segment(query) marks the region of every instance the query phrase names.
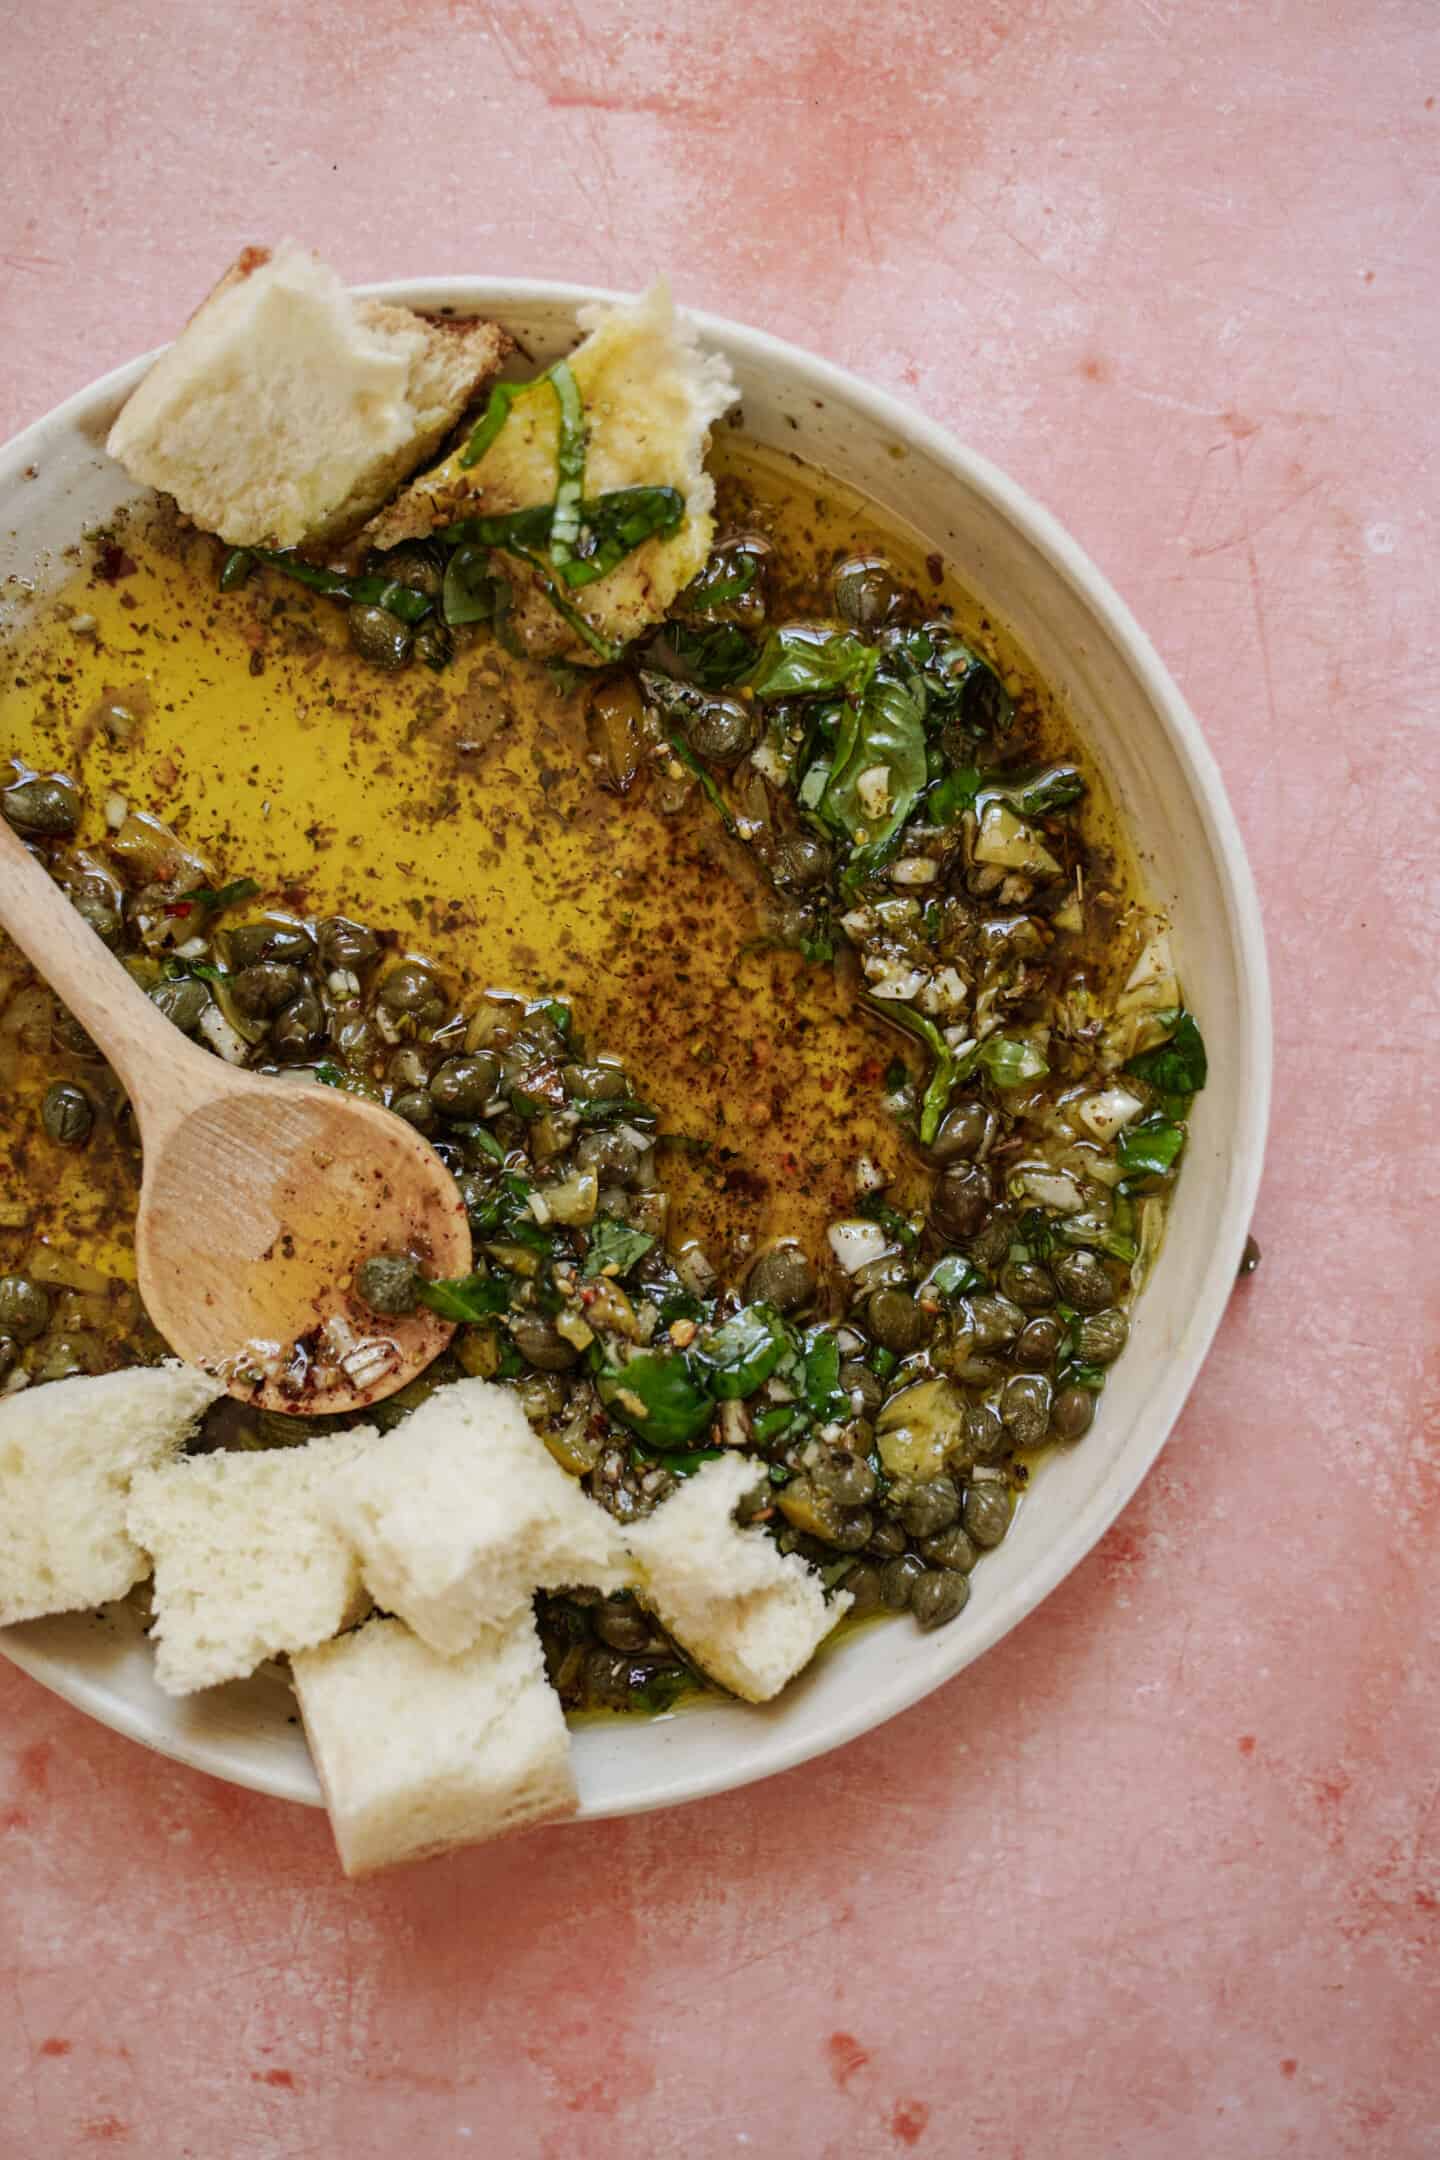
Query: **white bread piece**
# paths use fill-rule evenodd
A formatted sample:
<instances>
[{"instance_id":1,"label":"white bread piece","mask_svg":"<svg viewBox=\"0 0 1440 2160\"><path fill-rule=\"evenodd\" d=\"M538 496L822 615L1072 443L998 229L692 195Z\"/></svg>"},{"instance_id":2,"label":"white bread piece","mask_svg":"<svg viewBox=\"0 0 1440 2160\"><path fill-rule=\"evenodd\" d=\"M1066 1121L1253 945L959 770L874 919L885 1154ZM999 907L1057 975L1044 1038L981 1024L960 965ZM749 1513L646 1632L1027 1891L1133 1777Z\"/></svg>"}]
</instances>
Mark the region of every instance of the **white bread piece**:
<instances>
[{"instance_id":1,"label":"white bread piece","mask_svg":"<svg viewBox=\"0 0 1440 2160\"><path fill-rule=\"evenodd\" d=\"M548 1680L533 1614L528 1610L460 1658L447 1658L428 1647L398 1620L383 1618L291 1660L296 1693L345 1874L356 1877L575 1812L577 1800L563 1710Z\"/></svg>"},{"instance_id":2,"label":"white bread piece","mask_svg":"<svg viewBox=\"0 0 1440 2160\"><path fill-rule=\"evenodd\" d=\"M585 496L636 486L674 486L685 497L686 513L675 533L644 541L608 575L565 596L605 637L627 642L660 618L705 564L713 537L714 483L705 466L711 428L740 395L724 355L702 352L694 325L676 310L667 282L661 279L637 300L617 304L593 303L578 310L577 322L589 334L568 358L588 420ZM457 454L417 480L368 528L367 536L380 548L430 533L470 514L495 515L554 499L559 410L553 390L544 382L516 402L492 445L474 468L461 468ZM503 564L516 592L512 623L531 652L593 661L594 655L569 629L523 564L506 556Z\"/></svg>"},{"instance_id":3,"label":"white bread piece","mask_svg":"<svg viewBox=\"0 0 1440 2160\"><path fill-rule=\"evenodd\" d=\"M426 320L404 308L352 298L336 273L292 241L273 250L249 249L229 271L134 391L112 427L106 447L134 478L174 497L183 513L232 544L290 548L332 540L351 532L440 446L469 403L497 371L513 343L500 327L485 320Z\"/></svg>"},{"instance_id":4,"label":"white bread piece","mask_svg":"<svg viewBox=\"0 0 1440 2160\"><path fill-rule=\"evenodd\" d=\"M224 1392L209 1375L173 1363L37 1385L0 1400L0 1626L61 1612L91 1608L124 1595L149 1572L148 1559L125 1527L127 1497L133 1478L177 1455L204 1411Z\"/></svg>"},{"instance_id":5,"label":"white bread piece","mask_svg":"<svg viewBox=\"0 0 1440 2160\"><path fill-rule=\"evenodd\" d=\"M853 1601L843 1590L827 1600L820 1580L798 1554L781 1554L761 1528L738 1528L733 1519L735 1507L765 1473L753 1459L732 1453L708 1462L646 1519L627 1528L625 1536L639 1569L638 1594L696 1663L733 1693L755 1703L772 1698L807 1662Z\"/></svg>"},{"instance_id":6,"label":"white bread piece","mask_svg":"<svg viewBox=\"0 0 1440 2160\"><path fill-rule=\"evenodd\" d=\"M339 1472L324 1496L331 1521L358 1551L364 1582L378 1605L399 1617L434 1650L453 1655L469 1649L490 1629L507 1627L529 1608L533 1590L585 1586L608 1590L623 1586L633 1573L617 1523L582 1491L534 1434L514 1393L477 1378L441 1387L415 1413Z\"/></svg>"},{"instance_id":7,"label":"white bread piece","mask_svg":"<svg viewBox=\"0 0 1440 2160\"><path fill-rule=\"evenodd\" d=\"M379 1438L374 1428L360 1427L297 1445L258 1452L220 1452L173 1463L141 1474L132 1485L126 1521L132 1538L151 1554L154 1566L154 1628L156 1680L167 1693L180 1696L249 1674L269 1657L313 1648L354 1623L368 1607L357 1556L323 1511L323 1494L338 1470Z\"/></svg>"}]
</instances>

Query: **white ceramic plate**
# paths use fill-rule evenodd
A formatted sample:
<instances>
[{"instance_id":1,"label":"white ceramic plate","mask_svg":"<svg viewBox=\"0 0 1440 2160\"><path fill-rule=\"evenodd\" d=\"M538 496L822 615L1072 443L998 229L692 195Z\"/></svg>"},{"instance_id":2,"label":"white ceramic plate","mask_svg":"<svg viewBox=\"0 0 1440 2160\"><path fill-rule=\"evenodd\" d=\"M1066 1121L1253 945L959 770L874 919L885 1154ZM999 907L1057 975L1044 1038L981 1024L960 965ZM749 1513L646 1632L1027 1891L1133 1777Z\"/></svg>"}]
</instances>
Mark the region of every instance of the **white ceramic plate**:
<instances>
[{"instance_id":1,"label":"white ceramic plate","mask_svg":"<svg viewBox=\"0 0 1440 2160\"><path fill-rule=\"evenodd\" d=\"M866 1629L820 1657L778 1704L706 1707L657 1721L587 1725L574 1734L581 1818L633 1813L716 1793L791 1767L874 1727L953 1677L1028 1615L1099 1540L1155 1460L1188 1394L1232 1291L1260 1175L1271 1078L1268 982L1258 905L1239 833L1202 733L1142 631L1075 541L1003 474L897 400L766 334L702 315L704 339L729 354L742 389L747 432L848 480L944 555L964 584L1011 629L1098 759L1141 851L1153 896L1171 910L1185 994L1202 1021L1211 1063L1162 1252L1090 1437L1045 1463L1004 1545L984 1560L968 1610L945 1630L925 1636L906 1624ZM5 1654L48 1687L115 1729L202 1770L277 1796L318 1805L319 1790L286 1686L266 1675L177 1703L157 1690L143 1638L125 1609L30 1623L0 1635ZM0 452L0 637L13 610L13 577L57 584L68 569L59 552L135 492L102 448L113 417L149 362L137 359L70 400ZM573 343L576 305L612 294L528 281L433 280L366 290L418 307L497 316L541 365Z\"/></svg>"}]
</instances>

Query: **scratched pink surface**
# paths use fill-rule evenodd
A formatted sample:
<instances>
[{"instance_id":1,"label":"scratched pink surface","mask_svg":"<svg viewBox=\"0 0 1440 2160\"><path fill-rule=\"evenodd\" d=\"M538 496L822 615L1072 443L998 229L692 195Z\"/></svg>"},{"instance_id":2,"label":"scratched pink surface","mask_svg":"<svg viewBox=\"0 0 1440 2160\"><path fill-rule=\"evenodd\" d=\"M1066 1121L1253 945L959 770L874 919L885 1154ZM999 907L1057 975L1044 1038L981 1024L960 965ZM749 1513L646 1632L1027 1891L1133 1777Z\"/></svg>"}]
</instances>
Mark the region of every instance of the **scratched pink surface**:
<instances>
[{"instance_id":1,"label":"scratched pink surface","mask_svg":"<svg viewBox=\"0 0 1440 2160\"><path fill-rule=\"evenodd\" d=\"M13 12L5 30L6 209L0 244L0 433L171 330L241 242L295 230L358 279L447 271L528 272L630 285L669 265L684 297L811 345L918 402L1012 471L1062 516L1136 607L1209 729L1250 844L1266 905L1277 991L1278 1090L1257 1278L1240 1293L1164 1461L1113 1534L1035 1618L939 1697L844 1753L772 1784L667 1817L550 1833L359 1889L337 1878L325 1822L147 1757L0 1668L0 2157L114 2154L157 2160L394 2155L981 2155L999 2160L1341 2160L1440 2153L1440 1892L1437 1002L1437 602L1435 560L1440 22L1430 1L1108 0L791 0L790 6L258 0L51 0Z\"/></svg>"}]
</instances>

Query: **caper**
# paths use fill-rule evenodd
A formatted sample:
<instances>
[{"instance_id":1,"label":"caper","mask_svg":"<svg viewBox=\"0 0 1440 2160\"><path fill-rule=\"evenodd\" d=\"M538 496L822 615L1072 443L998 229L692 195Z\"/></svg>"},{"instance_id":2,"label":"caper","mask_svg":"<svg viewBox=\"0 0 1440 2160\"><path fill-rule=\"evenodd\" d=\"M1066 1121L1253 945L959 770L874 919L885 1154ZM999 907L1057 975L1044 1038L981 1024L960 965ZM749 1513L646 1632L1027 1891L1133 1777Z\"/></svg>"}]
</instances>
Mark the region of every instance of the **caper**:
<instances>
[{"instance_id":1,"label":"caper","mask_svg":"<svg viewBox=\"0 0 1440 2160\"><path fill-rule=\"evenodd\" d=\"M380 940L372 929L342 916L334 916L318 924L317 936L321 960L328 971L344 970L358 971L373 961L380 951Z\"/></svg>"},{"instance_id":2,"label":"caper","mask_svg":"<svg viewBox=\"0 0 1440 2160\"><path fill-rule=\"evenodd\" d=\"M381 607L354 602L347 610L348 632L351 646L360 657L373 665L392 670L405 667L410 657L412 646L411 628Z\"/></svg>"},{"instance_id":3,"label":"caper","mask_svg":"<svg viewBox=\"0 0 1440 2160\"><path fill-rule=\"evenodd\" d=\"M425 1025L433 1025L445 1015L445 1001L434 976L428 969L418 963L406 961L391 969L382 980L378 993L378 1003L386 1012L396 1016L412 1017Z\"/></svg>"},{"instance_id":4,"label":"caper","mask_svg":"<svg viewBox=\"0 0 1440 2160\"><path fill-rule=\"evenodd\" d=\"M1015 1364L1024 1370L1038 1372L1050 1370L1054 1366L1065 1337L1064 1324L1054 1314L1043 1314L1029 1321L1013 1344L1012 1357Z\"/></svg>"},{"instance_id":5,"label":"caper","mask_svg":"<svg viewBox=\"0 0 1440 2160\"><path fill-rule=\"evenodd\" d=\"M357 1069L371 1065L381 1045L377 1029L357 1004L351 1003L337 1008L331 1015L330 1035L333 1046L346 1063Z\"/></svg>"},{"instance_id":6,"label":"caper","mask_svg":"<svg viewBox=\"0 0 1440 2160\"><path fill-rule=\"evenodd\" d=\"M923 1562L916 1556L908 1553L887 1563L881 1571L881 1596L883 1604L890 1610L900 1612L909 1608L916 1584L923 1578L926 1571Z\"/></svg>"},{"instance_id":7,"label":"caper","mask_svg":"<svg viewBox=\"0 0 1440 2160\"><path fill-rule=\"evenodd\" d=\"M152 1002L182 1033L191 1034L212 1002L211 994L205 982L192 978L158 983L149 993Z\"/></svg>"},{"instance_id":8,"label":"caper","mask_svg":"<svg viewBox=\"0 0 1440 2160\"><path fill-rule=\"evenodd\" d=\"M991 1123L991 1115L980 1102L971 1099L958 1102L941 1121L930 1150L935 1159L943 1164L975 1156L982 1146Z\"/></svg>"},{"instance_id":9,"label":"caper","mask_svg":"<svg viewBox=\"0 0 1440 2160\"><path fill-rule=\"evenodd\" d=\"M966 1407L963 1455L968 1461L986 1463L995 1461L1006 1452L1010 1444L1009 1435L995 1404L988 1402L972 1402Z\"/></svg>"},{"instance_id":10,"label":"caper","mask_svg":"<svg viewBox=\"0 0 1440 2160\"><path fill-rule=\"evenodd\" d=\"M697 756L717 764L728 765L737 762L753 745L759 732L760 716L757 710L734 698L696 693L684 719L685 734L691 748Z\"/></svg>"},{"instance_id":11,"label":"caper","mask_svg":"<svg viewBox=\"0 0 1440 2160\"><path fill-rule=\"evenodd\" d=\"M388 1105L391 1111L421 1132L428 1132L434 1129L438 1115L430 1094L424 1088L404 1088L393 1094Z\"/></svg>"},{"instance_id":12,"label":"caper","mask_svg":"<svg viewBox=\"0 0 1440 2160\"><path fill-rule=\"evenodd\" d=\"M994 1480L968 1487L962 1511L963 1527L977 1547L988 1548L998 1545L1007 1533L1011 1518L1011 1500L1008 1486Z\"/></svg>"},{"instance_id":13,"label":"caper","mask_svg":"<svg viewBox=\"0 0 1440 2160\"><path fill-rule=\"evenodd\" d=\"M302 1063L316 1054L325 1042L325 1012L318 993L306 980L299 994L280 1011L273 1021L270 1038L272 1052L283 1063Z\"/></svg>"},{"instance_id":14,"label":"caper","mask_svg":"<svg viewBox=\"0 0 1440 2160\"><path fill-rule=\"evenodd\" d=\"M603 1642L614 1650L633 1653L644 1649L650 1640L651 1626L644 1613L631 1597L620 1594L605 1599L592 1609L592 1624Z\"/></svg>"},{"instance_id":15,"label":"caper","mask_svg":"<svg viewBox=\"0 0 1440 2160\"><path fill-rule=\"evenodd\" d=\"M839 1383L853 1398L859 1394L861 1411L868 1413L878 1411L885 1399L884 1383L859 1359L850 1359L842 1363L839 1373Z\"/></svg>"},{"instance_id":16,"label":"caper","mask_svg":"<svg viewBox=\"0 0 1440 2160\"><path fill-rule=\"evenodd\" d=\"M959 1521L934 1535L917 1540L919 1553L931 1565L967 1573L976 1563L979 1556L976 1546Z\"/></svg>"},{"instance_id":17,"label":"caper","mask_svg":"<svg viewBox=\"0 0 1440 2160\"><path fill-rule=\"evenodd\" d=\"M14 1368L19 1358L19 1349L17 1344L10 1336L0 1335L0 1382L6 1379Z\"/></svg>"},{"instance_id":18,"label":"caper","mask_svg":"<svg viewBox=\"0 0 1440 2160\"><path fill-rule=\"evenodd\" d=\"M984 1351L1015 1340L1025 1323L1024 1313L1007 1299L993 1293L978 1293L968 1300L974 1348Z\"/></svg>"},{"instance_id":19,"label":"caper","mask_svg":"<svg viewBox=\"0 0 1440 2160\"><path fill-rule=\"evenodd\" d=\"M578 1100L611 1100L626 1096L630 1091L628 1079L620 1067L603 1064L588 1065L572 1062L561 1066L561 1079L567 1095Z\"/></svg>"},{"instance_id":20,"label":"caper","mask_svg":"<svg viewBox=\"0 0 1440 2160\"><path fill-rule=\"evenodd\" d=\"M263 961L302 966L313 957L315 941L305 924L286 918L270 918L238 926L228 931L226 941L229 963L236 976Z\"/></svg>"},{"instance_id":21,"label":"caper","mask_svg":"<svg viewBox=\"0 0 1440 2160\"><path fill-rule=\"evenodd\" d=\"M500 1062L492 1053L484 1053L447 1058L429 1080L429 1091L435 1105L445 1116L453 1118L472 1118L480 1115L495 1093L500 1077Z\"/></svg>"},{"instance_id":22,"label":"caper","mask_svg":"<svg viewBox=\"0 0 1440 2160\"><path fill-rule=\"evenodd\" d=\"M76 830L80 820L82 801L79 791L72 782L58 774L42 778L36 777L13 784L0 793L0 813L15 830L28 836L43 837L67 836Z\"/></svg>"},{"instance_id":23,"label":"caper","mask_svg":"<svg viewBox=\"0 0 1440 2160\"><path fill-rule=\"evenodd\" d=\"M1015 1447L1033 1447L1040 1443L1049 1427L1052 1393L1049 1381L1042 1374L1026 1372L1017 1375L1007 1382L1000 1399L1000 1415Z\"/></svg>"},{"instance_id":24,"label":"caper","mask_svg":"<svg viewBox=\"0 0 1440 2160\"><path fill-rule=\"evenodd\" d=\"M991 1179L985 1170L974 1164L962 1163L945 1169L936 1183L930 1203L930 1216L936 1227L949 1237L960 1239L971 1238L981 1228L989 1211L993 1195Z\"/></svg>"},{"instance_id":25,"label":"caper","mask_svg":"<svg viewBox=\"0 0 1440 2160\"><path fill-rule=\"evenodd\" d=\"M844 1578L841 1587L853 1600L848 1612L851 1618L858 1618L874 1612L882 1603L881 1576L880 1570L868 1562L863 1562L851 1568Z\"/></svg>"},{"instance_id":26,"label":"caper","mask_svg":"<svg viewBox=\"0 0 1440 2160\"><path fill-rule=\"evenodd\" d=\"M980 1266L993 1271L1003 1265L1015 1236L1014 1217L1008 1209L997 1209L967 1241L967 1249L973 1260Z\"/></svg>"},{"instance_id":27,"label":"caper","mask_svg":"<svg viewBox=\"0 0 1440 2160\"><path fill-rule=\"evenodd\" d=\"M521 1314L512 1318L510 1330L516 1347L527 1362L544 1372L561 1371L574 1364L580 1355L576 1346L560 1335L552 1320L542 1315Z\"/></svg>"},{"instance_id":28,"label":"caper","mask_svg":"<svg viewBox=\"0 0 1440 2160\"><path fill-rule=\"evenodd\" d=\"M295 999L305 986L305 977L295 965L266 961L260 961L244 967L231 978L229 986L230 995L237 1009L249 1019L267 1019Z\"/></svg>"},{"instance_id":29,"label":"caper","mask_svg":"<svg viewBox=\"0 0 1440 2160\"><path fill-rule=\"evenodd\" d=\"M53 1038L57 1046L71 1055L96 1061L101 1055L98 1047L73 1014L63 1006L58 1009L52 1025Z\"/></svg>"},{"instance_id":30,"label":"caper","mask_svg":"<svg viewBox=\"0 0 1440 2160\"><path fill-rule=\"evenodd\" d=\"M901 588L889 563L882 557L867 556L852 558L841 563L833 573L836 609L842 620L863 631L877 628L893 613L901 598Z\"/></svg>"},{"instance_id":31,"label":"caper","mask_svg":"<svg viewBox=\"0 0 1440 2160\"><path fill-rule=\"evenodd\" d=\"M1055 1286L1046 1268L1031 1260L1017 1260L1007 1263L1001 1273L998 1286L1005 1295L1027 1311L1040 1312L1046 1310L1055 1303Z\"/></svg>"},{"instance_id":32,"label":"caper","mask_svg":"<svg viewBox=\"0 0 1440 2160\"><path fill-rule=\"evenodd\" d=\"M968 1574L951 1569L934 1569L928 1571L913 1584L910 1600L911 1609L919 1628L927 1632L948 1624L964 1610L970 1595Z\"/></svg>"},{"instance_id":33,"label":"caper","mask_svg":"<svg viewBox=\"0 0 1440 2160\"><path fill-rule=\"evenodd\" d=\"M1071 1385L1063 1388L1056 1394L1051 1413L1051 1426L1061 1441L1072 1442L1080 1440L1089 1430L1095 1416L1095 1397L1091 1390L1081 1385Z\"/></svg>"},{"instance_id":34,"label":"caper","mask_svg":"<svg viewBox=\"0 0 1440 2160\"><path fill-rule=\"evenodd\" d=\"M419 1303L419 1292L422 1280L421 1271L413 1259L406 1255L382 1254L367 1259L355 1271L355 1289L362 1302L374 1312L386 1317L397 1317L413 1312Z\"/></svg>"},{"instance_id":35,"label":"caper","mask_svg":"<svg viewBox=\"0 0 1440 2160\"><path fill-rule=\"evenodd\" d=\"M579 1170L593 1172L601 1185L627 1188L635 1184L641 1160L640 1153L626 1136L611 1128L584 1133L576 1145L575 1158Z\"/></svg>"},{"instance_id":36,"label":"caper","mask_svg":"<svg viewBox=\"0 0 1440 2160\"><path fill-rule=\"evenodd\" d=\"M433 600L439 600L443 584L443 571L434 553L422 542L404 542L389 550L372 552L371 569L391 582L404 585Z\"/></svg>"},{"instance_id":37,"label":"caper","mask_svg":"<svg viewBox=\"0 0 1440 2160\"><path fill-rule=\"evenodd\" d=\"M423 623L415 633L413 646L415 657L434 672L439 673L448 667L454 656L454 643L450 630L437 619L432 618Z\"/></svg>"},{"instance_id":38,"label":"caper","mask_svg":"<svg viewBox=\"0 0 1440 2160\"><path fill-rule=\"evenodd\" d=\"M776 847L771 867L775 883L786 890L808 890L824 883L828 877L832 859L830 849L818 837L805 833L795 833L780 841Z\"/></svg>"},{"instance_id":39,"label":"caper","mask_svg":"<svg viewBox=\"0 0 1440 2160\"><path fill-rule=\"evenodd\" d=\"M792 1245L781 1245L761 1254L752 1265L748 1281L748 1292L752 1301L768 1302L782 1312L791 1311L804 1304L815 1291L815 1272L803 1251Z\"/></svg>"},{"instance_id":40,"label":"caper","mask_svg":"<svg viewBox=\"0 0 1440 2160\"><path fill-rule=\"evenodd\" d=\"M874 1498L877 1477L867 1461L846 1449L836 1449L822 1458L810 1471L811 1480L818 1489L842 1507L864 1507Z\"/></svg>"},{"instance_id":41,"label":"caper","mask_svg":"<svg viewBox=\"0 0 1440 2160\"><path fill-rule=\"evenodd\" d=\"M41 1107L41 1119L44 1130L50 1139L60 1145L78 1147L87 1141L94 1126L94 1111L89 1098L80 1086L67 1082L55 1082L46 1090Z\"/></svg>"},{"instance_id":42,"label":"caper","mask_svg":"<svg viewBox=\"0 0 1440 2160\"><path fill-rule=\"evenodd\" d=\"M42 1285L23 1275L9 1274L0 1277L0 1330L20 1343L29 1343L42 1334L50 1321L50 1297Z\"/></svg>"},{"instance_id":43,"label":"caper","mask_svg":"<svg viewBox=\"0 0 1440 2160\"><path fill-rule=\"evenodd\" d=\"M947 1477L937 1477L908 1484L899 1499L898 1514L909 1536L917 1538L934 1536L954 1523L960 1515L960 1500L953 1481Z\"/></svg>"},{"instance_id":44,"label":"caper","mask_svg":"<svg viewBox=\"0 0 1440 2160\"><path fill-rule=\"evenodd\" d=\"M1076 1357L1083 1365L1106 1365L1117 1359L1125 1347L1129 1333L1129 1322L1124 1312L1118 1308L1111 1308L1083 1318L1076 1331Z\"/></svg>"},{"instance_id":45,"label":"caper","mask_svg":"<svg viewBox=\"0 0 1440 2160\"><path fill-rule=\"evenodd\" d=\"M930 1333L931 1321L910 1293L897 1288L881 1288L872 1294L866 1306L866 1323L870 1334L881 1347L900 1356L908 1355L922 1345Z\"/></svg>"},{"instance_id":46,"label":"caper","mask_svg":"<svg viewBox=\"0 0 1440 2160\"><path fill-rule=\"evenodd\" d=\"M72 903L77 913L107 946L114 944L121 934L123 923L121 912L114 899L108 892L78 888L71 893Z\"/></svg>"},{"instance_id":47,"label":"caper","mask_svg":"<svg viewBox=\"0 0 1440 2160\"><path fill-rule=\"evenodd\" d=\"M1078 1250L1056 1256L1050 1263L1051 1271L1063 1299L1081 1313L1097 1312L1111 1304L1114 1292L1108 1270L1098 1256L1086 1250Z\"/></svg>"},{"instance_id":48,"label":"caper","mask_svg":"<svg viewBox=\"0 0 1440 2160\"><path fill-rule=\"evenodd\" d=\"M867 1548L870 1553L882 1560L895 1559L905 1552L907 1541L906 1533L899 1522L893 1519L880 1518L874 1521Z\"/></svg>"}]
</instances>

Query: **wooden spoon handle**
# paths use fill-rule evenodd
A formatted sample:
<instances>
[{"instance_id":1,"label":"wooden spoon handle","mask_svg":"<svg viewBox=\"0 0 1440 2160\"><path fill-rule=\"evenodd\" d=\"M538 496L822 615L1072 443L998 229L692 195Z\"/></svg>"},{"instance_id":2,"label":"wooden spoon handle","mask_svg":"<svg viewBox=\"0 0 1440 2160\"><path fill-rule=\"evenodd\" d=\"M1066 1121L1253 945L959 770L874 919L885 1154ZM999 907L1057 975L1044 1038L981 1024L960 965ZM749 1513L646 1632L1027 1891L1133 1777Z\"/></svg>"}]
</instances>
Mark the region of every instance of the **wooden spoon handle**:
<instances>
[{"instance_id":1,"label":"wooden spoon handle","mask_svg":"<svg viewBox=\"0 0 1440 2160\"><path fill-rule=\"evenodd\" d=\"M177 1109L215 1090L216 1062L185 1039L115 959L12 829L0 818L0 923L101 1049L139 1111L142 1096L150 1107L172 1102Z\"/></svg>"}]
</instances>

